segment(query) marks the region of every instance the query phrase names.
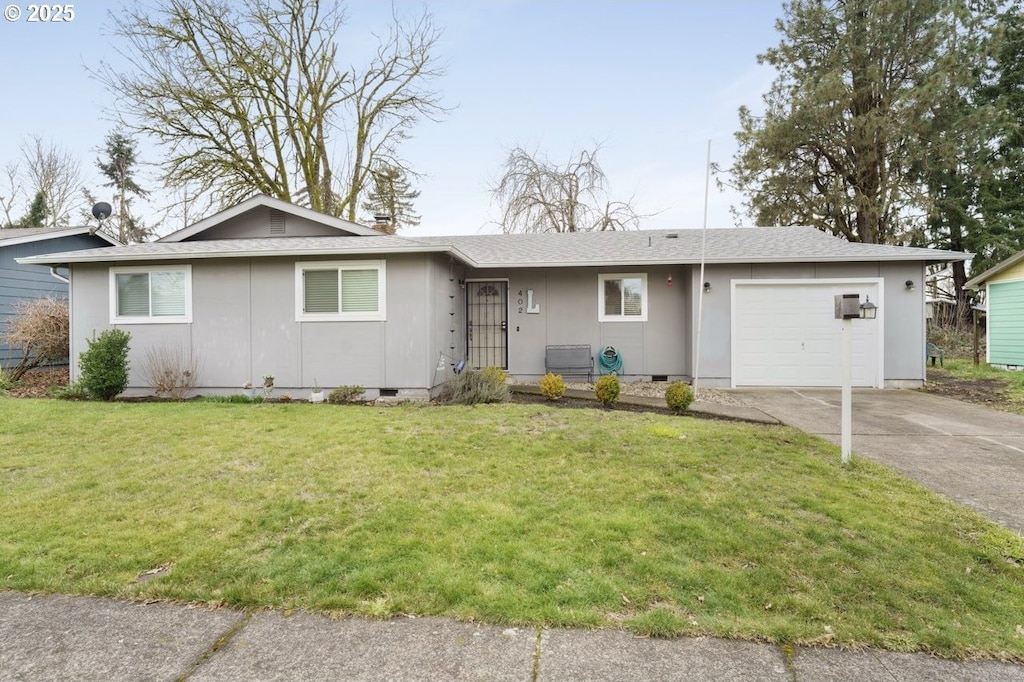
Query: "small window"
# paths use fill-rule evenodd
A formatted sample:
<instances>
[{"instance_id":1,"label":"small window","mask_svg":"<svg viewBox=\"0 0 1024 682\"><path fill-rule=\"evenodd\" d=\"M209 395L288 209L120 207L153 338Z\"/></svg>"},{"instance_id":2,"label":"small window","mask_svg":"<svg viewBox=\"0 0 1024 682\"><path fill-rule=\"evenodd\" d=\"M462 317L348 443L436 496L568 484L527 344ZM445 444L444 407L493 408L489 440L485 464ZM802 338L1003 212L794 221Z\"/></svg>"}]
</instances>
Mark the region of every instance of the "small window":
<instances>
[{"instance_id":1,"label":"small window","mask_svg":"<svg viewBox=\"0 0 1024 682\"><path fill-rule=\"evenodd\" d=\"M384 303L385 279L385 261L341 261L337 262L296 263L296 321L381 320L387 319Z\"/></svg>"},{"instance_id":2,"label":"small window","mask_svg":"<svg viewBox=\"0 0 1024 682\"><path fill-rule=\"evenodd\" d=\"M618 321L647 321L647 276L644 272L634 274L609 274L599 275L598 307L599 311L599 321L603 322Z\"/></svg>"},{"instance_id":3,"label":"small window","mask_svg":"<svg viewBox=\"0 0 1024 682\"><path fill-rule=\"evenodd\" d=\"M111 268L110 273L110 313L111 323L172 323L191 322L191 265L160 267L129 267Z\"/></svg>"}]
</instances>

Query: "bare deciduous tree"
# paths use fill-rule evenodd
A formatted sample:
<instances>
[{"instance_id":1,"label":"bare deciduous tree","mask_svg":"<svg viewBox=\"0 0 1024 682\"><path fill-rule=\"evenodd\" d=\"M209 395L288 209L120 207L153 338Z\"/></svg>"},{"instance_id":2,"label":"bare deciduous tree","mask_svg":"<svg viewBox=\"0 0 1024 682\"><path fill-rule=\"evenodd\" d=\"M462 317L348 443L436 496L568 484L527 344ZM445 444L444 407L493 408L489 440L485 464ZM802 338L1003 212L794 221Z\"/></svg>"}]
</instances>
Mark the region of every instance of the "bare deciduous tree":
<instances>
[{"instance_id":1,"label":"bare deciduous tree","mask_svg":"<svg viewBox=\"0 0 1024 682\"><path fill-rule=\"evenodd\" d=\"M439 36L427 13L410 27L395 21L388 38L381 40L375 60L364 71L340 69L337 38L347 20L342 3L313 0L247 0L235 3L218 0L166 0L152 10L137 5L114 16L115 31L129 68L122 71L103 65L96 75L111 91L120 93L115 104L125 130L154 138L165 150L164 179L171 187L192 186L209 195L215 191L220 205L232 204L258 192L352 219L376 156L394 157L398 144L421 116L436 117L443 113L437 94L424 85L442 73L432 54ZM349 130L352 136L344 146L345 169L334 168L335 153Z\"/></svg>"},{"instance_id":2,"label":"bare deciduous tree","mask_svg":"<svg viewBox=\"0 0 1024 682\"><path fill-rule=\"evenodd\" d=\"M633 205L633 199L626 201L615 201L608 198L605 189L607 179L596 159L598 149L575 152L563 167L516 147L509 153L500 182L491 190L492 195L502 206L501 226L505 233L526 232L566 232L638 229L642 219L650 216L637 213Z\"/></svg>"},{"instance_id":3,"label":"bare deciduous tree","mask_svg":"<svg viewBox=\"0 0 1024 682\"><path fill-rule=\"evenodd\" d=\"M0 189L0 208L3 212L3 219L0 223L0 227L13 227L15 223L14 209L22 200L23 187L21 182L19 166L17 162L10 162L4 166L2 179L3 185Z\"/></svg>"},{"instance_id":4,"label":"bare deciduous tree","mask_svg":"<svg viewBox=\"0 0 1024 682\"><path fill-rule=\"evenodd\" d=\"M45 227L67 226L70 222L75 203L82 186L81 163L67 151L59 148L53 143L45 141L42 136L35 135L22 142L21 148L22 156L25 163L23 171L29 190L29 196L42 196L46 207Z\"/></svg>"}]
</instances>

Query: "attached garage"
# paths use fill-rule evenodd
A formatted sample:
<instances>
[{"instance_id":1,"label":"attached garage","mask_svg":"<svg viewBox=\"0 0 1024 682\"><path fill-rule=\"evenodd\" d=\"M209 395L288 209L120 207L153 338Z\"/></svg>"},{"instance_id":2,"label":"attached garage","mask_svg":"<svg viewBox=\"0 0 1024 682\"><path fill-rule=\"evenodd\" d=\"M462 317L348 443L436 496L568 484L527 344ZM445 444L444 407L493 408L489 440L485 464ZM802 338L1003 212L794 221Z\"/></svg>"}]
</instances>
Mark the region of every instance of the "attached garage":
<instances>
[{"instance_id":1,"label":"attached garage","mask_svg":"<svg viewBox=\"0 0 1024 682\"><path fill-rule=\"evenodd\" d=\"M855 293L881 306L883 302L883 287L881 278L858 278L854 279L780 280L733 280L732 285L732 386L790 386L795 387L836 386L840 384L840 356L842 322L834 316L834 297L839 294ZM853 351L852 366L854 386L882 388L883 384L883 318L872 321L854 320L853 325Z\"/></svg>"}]
</instances>

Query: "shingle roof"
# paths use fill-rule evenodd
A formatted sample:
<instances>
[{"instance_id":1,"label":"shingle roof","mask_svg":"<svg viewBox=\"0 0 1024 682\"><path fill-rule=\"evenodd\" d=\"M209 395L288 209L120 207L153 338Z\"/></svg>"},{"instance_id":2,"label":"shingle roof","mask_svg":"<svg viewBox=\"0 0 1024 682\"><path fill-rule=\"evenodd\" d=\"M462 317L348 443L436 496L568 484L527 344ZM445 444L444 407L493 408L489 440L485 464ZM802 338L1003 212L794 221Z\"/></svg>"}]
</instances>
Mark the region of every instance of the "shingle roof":
<instances>
[{"instance_id":1,"label":"shingle roof","mask_svg":"<svg viewBox=\"0 0 1024 682\"><path fill-rule=\"evenodd\" d=\"M420 238L421 243L451 243L477 267L505 266L535 266L657 264L700 263L703 245L706 263L719 263L922 260L930 261L961 260L965 254L907 247L854 243L824 233L812 227L713 228L705 231L695 229L615 232L547 233Z\"/></svg>"},{"instance_id":2,"label":"shingle roof","mask_svg":"<svg viewBox=\"0 0 1024 682\"><path fill-rule=\"evenodd\" d=\"M363 237L304 237L217 240L181 242L157 242L31 257L21 262L49 264L275 256L361 255L426 252L448 253L474 267L554 267L700 263L704 238L706 263L906 261L935 261L962 260L967 254L908 247L852 243L808 227L777 227L773 228L737 228L690 230L489 235L414 238L380 234Z\"/></svg>"},{"instance_id":3,"label":"shingle roof","mask_svg":"<svg viewBox=\"0 0 1024 682\"><path fill-rule=\"evenodd\" d=\"M17 228L0 228L0 247L19 243L26 243L68 236L72 236L93 232L89 226L77 226L79 227ZM96 235L112 244L118 244L117 240L102 232L96 231Z\"/></svg>"}]
</instances>

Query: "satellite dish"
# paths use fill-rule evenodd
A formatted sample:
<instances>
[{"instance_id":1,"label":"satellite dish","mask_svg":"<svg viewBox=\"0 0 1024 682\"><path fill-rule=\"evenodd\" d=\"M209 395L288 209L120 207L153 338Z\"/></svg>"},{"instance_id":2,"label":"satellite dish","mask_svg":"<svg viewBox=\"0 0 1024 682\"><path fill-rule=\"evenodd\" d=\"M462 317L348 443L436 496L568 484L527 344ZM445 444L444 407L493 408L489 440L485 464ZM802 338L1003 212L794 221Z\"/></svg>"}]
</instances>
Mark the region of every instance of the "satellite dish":
<instances>
[{"instance_id":1,"label":"satellite dish","mask_svg":"<svg viewBox=\"0 0 1024 682\"><path fill-rule=\"evenodd\" d=\"M92 208L92 215L101 222L112 214L112 208L110 204L105 202L97 202Z\"/></svg>"}]
</instances>

